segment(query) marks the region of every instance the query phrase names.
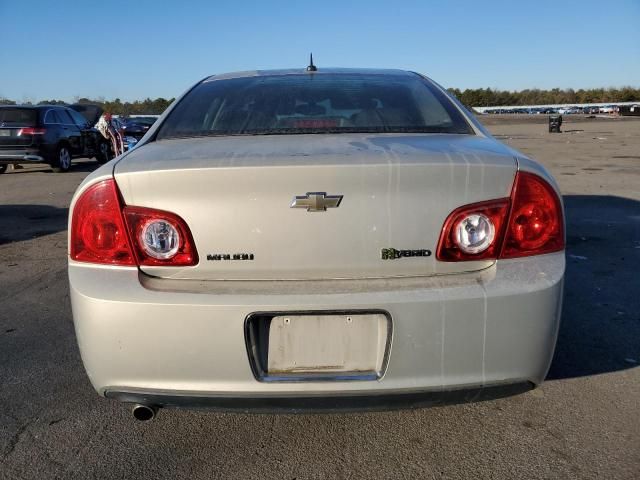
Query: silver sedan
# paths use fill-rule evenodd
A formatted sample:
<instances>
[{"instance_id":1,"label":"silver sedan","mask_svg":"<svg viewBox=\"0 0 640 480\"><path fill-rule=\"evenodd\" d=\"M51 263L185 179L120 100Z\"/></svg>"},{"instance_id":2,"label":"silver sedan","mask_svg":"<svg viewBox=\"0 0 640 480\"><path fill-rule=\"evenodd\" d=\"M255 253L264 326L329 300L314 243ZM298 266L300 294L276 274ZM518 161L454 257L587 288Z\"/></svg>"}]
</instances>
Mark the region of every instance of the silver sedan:
<instances>
[{"instance_id":1,"label":"silver sedan","mask_svg":"<svg viewBox=\"0 0 640 480\"><path fill-rule=\"evenodd\" d=\"M70 211L69 272L74 322L85 368L97 392L106 397L133 403L136 419L149 419L162 406L208 406L222 410L285 411L398 408L487 399L522 392L543 382L554 351L561 313L565 242L563 208L556 182L541 165L495 140L446 90L422 75L407 71L311 68L216 75L203 79L175 101L134 148L92 173L75 192Z\"/></svg>"}]
</instances>

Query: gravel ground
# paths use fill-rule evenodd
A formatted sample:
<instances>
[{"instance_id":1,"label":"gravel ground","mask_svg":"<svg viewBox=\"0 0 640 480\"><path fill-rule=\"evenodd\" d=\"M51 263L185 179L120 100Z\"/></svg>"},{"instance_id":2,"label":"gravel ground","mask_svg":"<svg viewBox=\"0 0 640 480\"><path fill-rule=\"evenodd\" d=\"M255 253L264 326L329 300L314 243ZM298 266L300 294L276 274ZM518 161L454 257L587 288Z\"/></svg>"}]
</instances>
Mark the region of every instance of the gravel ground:
<instances>
[{"instance_id":1,"label":"gravel ground","mask_svg":"<svg viewBox=\"0 0 640 480\"><path fill-rule=\"evenodd\" d=\"M543 123L518 123L507 119L488 126L502 140L545 163L561 184L568 217L568 265L564 314L556 356L547 382L540 388L519 396L483 403L384 413L281 416L222 414L205 411L170 410L161 412L156 422L136 423L123 405L97 397L87 380L76 345L69 304L65 257L67 206L78 183L97 165L87 160L77 163L70 174L52 174L46 168L31 167L0 175L0 479L168 478L175 479L226 478L281 478L285 479L350 478L640 478L640 285L637 272L640 265L640 121L597 120L577 122L565 121L563 134L548 134Z\"/></svg>"}]
</instances>

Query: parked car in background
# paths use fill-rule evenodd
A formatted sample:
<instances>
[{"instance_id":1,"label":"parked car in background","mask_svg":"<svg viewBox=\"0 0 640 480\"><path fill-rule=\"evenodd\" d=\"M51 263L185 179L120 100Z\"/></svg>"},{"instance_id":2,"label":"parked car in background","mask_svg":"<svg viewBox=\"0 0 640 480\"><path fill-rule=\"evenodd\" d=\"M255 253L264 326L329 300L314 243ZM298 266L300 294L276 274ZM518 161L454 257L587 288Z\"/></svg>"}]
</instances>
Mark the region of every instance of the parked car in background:
<instances>
[{"instance_id":1,"label":"parked car in background","mask_svg":"<svg viewBox=\"0 0 640 480\"><path fill-rule=\"evenodd\" d=\"M113 119L117 121L119 130L123 138L125 146L125 150L129 150L135 147L138 142L146 133L155 122L158 119L155 117L120 117L116 119Z\"/></svg>"},{"instance_id":2,"label":"parked car in background","mask_svg":"<svg viewBox=\"0 0 640 480\"><path fill-rule=\"evenodd\" d=\"M614 113L616 110L616 105L607 105L599 108L599 112L602 113Z\"/></svg>"},{"instance_id":3,"label":"parked car in background","mask_svg":"<svg viewBox=\"0 0 640 480\"><path fill-rule=\"evenodd\" d=\"M123 136L128 136L140 140L150 128L156 122L157 118L153 117L120 117L119 119L121 123L121 128Z\"/></svg>"},{"instance_id":4,"label":"parked car in background","mask_svg":"<svg viewBox=\"0 0 640 480\"><path fill-rule=\"evenodd\" d=\"M99 139L99 153L103 163L115 157L116 154L110 141L103 136L95 127L101 116L105 113L101 106L90 104L73 104L67 106L71 109L74 110L84 116L88 124L93 127Z\"/></svg>"},{"instance_id":5,"label":"parked car in background","mask_svg":"<svg viewBox=\"0 0 640 480\"><path fill-rule=\"evenodd\" d=\"M558 113L562 115L566 115L581 114L583 113L583 108L575 106L569 106L565 107L562 107L558 109Z\"/></svg>"},{"instance_id":6,"label":"parked car in background","mask_svg":"<svg viewBox=\"0 0 640 480\"><path fill-rule=\"evenodd\" d=\"M48 163L55 172L67 172L71 166L73 159L79 157L95 157L101 164L109 160L104 147L104 138L92 127L96 122L91 122L84 116L71 108L58 105L39 105L37 106L0 106L0 173L6 172L8 166L29 163Z\"/></svg>"},{"instance_id":7,"label":"parked car in background","mask_svg":"<svg viewBox=\"0 0 640 480\"><path fill-rule=\"evenodd\" d=\"M178 99L133 150L92 173L77 190L70 205L69 262L70 296L82 359L94 388L103 396L135 404L134 417L149 420L159 406L210 406L222 409L284 411L391 408L483 399L522 392L542 382L551 363L559 326L565 265L564 209L556 182L541 165L494 139L471 114L444 89L420 74L396 70L324 69L220 74L203 80Z\"/></svg>"},{"instance_id":8,"label":"parked car in background","mask_svg":"<svg viewBox=\"0 0 640 480\"><path fill-rule=\"evenodd\" d=\"M101 107L97 105L87 104L72 104L67 107L81 114L85 118L86 122L93 126L97 123L100 117L105 111Z\"/></svg>"},{"instance_id":9,"label":"parked car in background","mask_svg":"<svg viewBox=\"0 0 640 480\"><path fill-rule=\"evenodd\" d=\"M640 116L640 105L636 104L632 105L618 106L618 113L623 116Z\"/></svg>"}]
</instances>

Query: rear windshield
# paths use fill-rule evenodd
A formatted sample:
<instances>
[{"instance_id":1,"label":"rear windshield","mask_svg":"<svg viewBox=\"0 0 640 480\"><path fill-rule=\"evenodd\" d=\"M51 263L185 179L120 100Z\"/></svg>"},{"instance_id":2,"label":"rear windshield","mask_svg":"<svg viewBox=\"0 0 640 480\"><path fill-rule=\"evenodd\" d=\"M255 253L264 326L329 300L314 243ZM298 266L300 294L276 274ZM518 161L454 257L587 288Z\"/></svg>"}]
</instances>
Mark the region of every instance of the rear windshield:
<instances>
[{"instance_id":1,"label":"rear windshield","mask_svg":"<svg viewBox=\"0 0 640 480\"><path fill-rule=\"evenodd\" d=\"M418 75L335 74L306 74L302 75L278 75L204 81L187 94L171 112L158 131L156 139L199 136L207 136L367 132L428 133L446 133L469 134L473 131L462 115L445 95Z\"/></svg>"},{"instance_id":2,"label":"rear windshield","mask_svg":"<svg viewBox=\"0 0 640 480\"><path fill-rule=\"evenodd\" d=\"M37 123L37 109L19 108L10 108L4 107L0 109L0 126L35 126Z\"/></svg>"},{"instance_id":3,"label":"rear windshield","mask_svg":"<svg viewBox=\"0 0 640 480\"><path fill-rule=\"evenodd\" d=\"M154 124L157 119L158 118L148 117L130 117L122 120L126 123L145 125L146 125L150 126Z\"/></svg>"}]
</instances>

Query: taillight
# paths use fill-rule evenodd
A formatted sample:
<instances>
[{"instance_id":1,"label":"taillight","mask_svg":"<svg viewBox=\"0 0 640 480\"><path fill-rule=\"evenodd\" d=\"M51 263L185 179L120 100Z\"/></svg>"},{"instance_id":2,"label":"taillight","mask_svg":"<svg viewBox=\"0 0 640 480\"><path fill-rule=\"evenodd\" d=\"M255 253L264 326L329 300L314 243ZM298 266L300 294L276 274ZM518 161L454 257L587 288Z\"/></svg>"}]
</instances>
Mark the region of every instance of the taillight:
<instances>
[{"instance_id":1,"label":"taillight","mask_svg":"<svg viewBox=\"0 0 640 480\"><path fill-rule=\"evenodd\" d=\"M559 198L555 191L547 182L537 175L525 172L517 172L514 185L510 215L500 258L513 258L554 252L563 250L565 246L564 237L563 211Z\"/></svg>"},{"instance_id":2,"label":"taillight","mask_svg":"<svg viewBox=\"0 0 640 480\"><path fill-rule=\"evenodd\" d=\"M123 206L115 181L108 179L91 186L81 194L74 207L71 229L70 255L71 259L82 262L127 266L138 265L188 266L197 264L198 257L191 234L185 222L178 216L169 212L139 207Z\"/></svg>"},{"instance_id":3,"label":"taillight","mask_svg":"<svg viewBox=\"0 0 640 480\"><path fill-rule=\"evenodd\" d=\"M27 135L43 135L47 132L45 128L25 127L20 129L19 129L17 134L18 136Z\"/></svg>"},{"instance_id":4,"label":"taillight","mask_svg":"<svg viewBox=\"0 0 640 480\"><path fill-rule=\"evenodd\" d=\"M133 253L129 243L128 236L122 216L118 191L114 179L108 179L93 185L83 192L76 202L73 213L71 228L70 255L73 260L84 262L117 265L135 265Z\"/></svg>"},{"instance_id":5,"label":"taillight","mask_svg":"<svg viewBox=\"0 0 640 480\"><path fill-rule=\"evenodd\" d=\"M176 266L191 266L198 263L198 258L193 239L187 226L183 219L173 213L152 209L126 206L124 210L124 214L134 246L136 257L140 265L155 266L163 265Z\"/></svg>"},{"instance_id":6,"label":"taillight","mask_svg":"<svg viewBox=\"0 0 640 480\"><path fill-rule=\"evenodd\" d=\"M543 179L537 175L525 172L517 172L511 198L487 201L460 207L450 214L444 224L437 249L436 258L442 261L461 261L515 258L559 251L564 249L563 215L560 200L552 187Z\"/></svg>"}]
</instances>

